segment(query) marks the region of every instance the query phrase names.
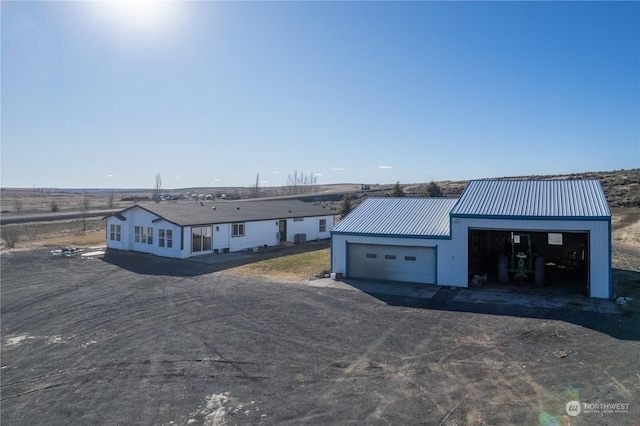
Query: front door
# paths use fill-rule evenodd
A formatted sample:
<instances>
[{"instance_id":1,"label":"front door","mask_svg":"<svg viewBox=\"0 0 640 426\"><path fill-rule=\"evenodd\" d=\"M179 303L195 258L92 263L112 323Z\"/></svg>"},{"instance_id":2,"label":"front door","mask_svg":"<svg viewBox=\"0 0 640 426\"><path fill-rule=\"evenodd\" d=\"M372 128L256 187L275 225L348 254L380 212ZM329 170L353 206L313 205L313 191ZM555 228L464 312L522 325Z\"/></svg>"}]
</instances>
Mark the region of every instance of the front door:
<instances>
[{"instance_id":1,"label":"front door","mask_svg":"<svg viewBox=\"0 0 640 426\"><path fill-rule=\"evenodd\" d=\"M279 220L279 229L280 241L286 241L287 239L287 221L285 220Z\"/></svg>"}]
</instances>

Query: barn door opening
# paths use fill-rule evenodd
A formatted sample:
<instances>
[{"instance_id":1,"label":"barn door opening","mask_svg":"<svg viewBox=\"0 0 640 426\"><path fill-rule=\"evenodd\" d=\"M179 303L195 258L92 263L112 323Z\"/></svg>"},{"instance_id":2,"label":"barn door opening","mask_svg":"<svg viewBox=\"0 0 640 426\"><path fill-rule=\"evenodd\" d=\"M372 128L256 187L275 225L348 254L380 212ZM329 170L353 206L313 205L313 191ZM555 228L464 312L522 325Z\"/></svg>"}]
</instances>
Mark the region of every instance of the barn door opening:
<instances>
[{"instance_id":1,"label":"barn door opening","mask_svg":"<svg viewBox=\"0 0 640 426\"><path fill-rule=\"evenodd\" d=\"M547 232L535 230L503 230L469 229L468 248L468 269L470 286L481 287L488 285L508 286L546 291L552 290L574 294L589 294L589 268L590 264L589 245L589 234L585 232L551 231Z\"/></svg>"}]
</instances>

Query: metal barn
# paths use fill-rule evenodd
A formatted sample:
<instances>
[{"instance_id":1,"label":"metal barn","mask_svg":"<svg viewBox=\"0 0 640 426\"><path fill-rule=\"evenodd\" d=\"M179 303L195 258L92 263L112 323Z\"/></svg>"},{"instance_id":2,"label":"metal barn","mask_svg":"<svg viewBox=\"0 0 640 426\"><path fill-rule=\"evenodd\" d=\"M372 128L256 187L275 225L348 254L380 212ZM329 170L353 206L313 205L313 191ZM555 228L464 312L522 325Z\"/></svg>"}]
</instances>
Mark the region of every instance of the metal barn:
<instances>
[{"instance_id":1,"label":"metal barn","mask_svg":"<svg viewBox=\"0 0 640 426\"><path fill-rule=\"evenodd\" d=\"M332 271L341 273L346 277L467 287L474 276L485 276L490 283L511 286L525 286L564 287L566 291L588 295L597 298L610 298L612 294L611 263L611 215L599 180L478 180L470 182L459 199L433 198L369 198L339 223L332 231Z\"/></svg>"}]
</instances>

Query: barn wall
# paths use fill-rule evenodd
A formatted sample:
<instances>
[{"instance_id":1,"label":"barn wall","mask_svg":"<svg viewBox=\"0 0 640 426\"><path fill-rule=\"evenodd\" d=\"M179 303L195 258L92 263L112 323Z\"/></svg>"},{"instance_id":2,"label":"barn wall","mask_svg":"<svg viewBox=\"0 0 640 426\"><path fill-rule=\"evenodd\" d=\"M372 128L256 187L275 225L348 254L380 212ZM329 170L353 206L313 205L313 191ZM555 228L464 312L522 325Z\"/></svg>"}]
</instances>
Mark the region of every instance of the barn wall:
<instances>
[{"instance_id":1,"label":"barn wall","mask_svg":"<svg viewBox=\"0 0 640 426\"><path fill-rule=\"evenodd\" d=\"M377 244L405 246L428 247L436 247L437 284L440 285L467 287L466 279L462 284L454 282L456 269L458 269L458 260L452 250L451 240L434 238L402 238L394 237L353 235L333 234L331 242L331 271L337 273L342 273L346 278L348 269L347 243Z\"/></svg>"}]
</instances>

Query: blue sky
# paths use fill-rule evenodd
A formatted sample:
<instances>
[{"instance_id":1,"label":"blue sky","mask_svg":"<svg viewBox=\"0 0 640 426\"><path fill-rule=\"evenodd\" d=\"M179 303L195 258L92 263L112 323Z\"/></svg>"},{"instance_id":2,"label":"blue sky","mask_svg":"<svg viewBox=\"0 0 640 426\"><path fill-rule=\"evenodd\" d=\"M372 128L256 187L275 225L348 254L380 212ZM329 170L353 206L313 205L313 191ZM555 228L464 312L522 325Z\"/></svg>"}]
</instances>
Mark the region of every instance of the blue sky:
<instances>
[{"instance_id":1,"label":"blue sky","mask_svg":"<svg viewBox=\"0 0 640 426\"><path fill-rule=\"evenodd\" d=\"M408 183L490 177L599 171L640 167L640 2L251 2L2 2L2 187L89 187L112 188L153 187L156 172L161 174L164 188L252 185L258 172L263 186L280 186L294 170L317 174L319 183Z\"/></svg>"}]
</instances>

